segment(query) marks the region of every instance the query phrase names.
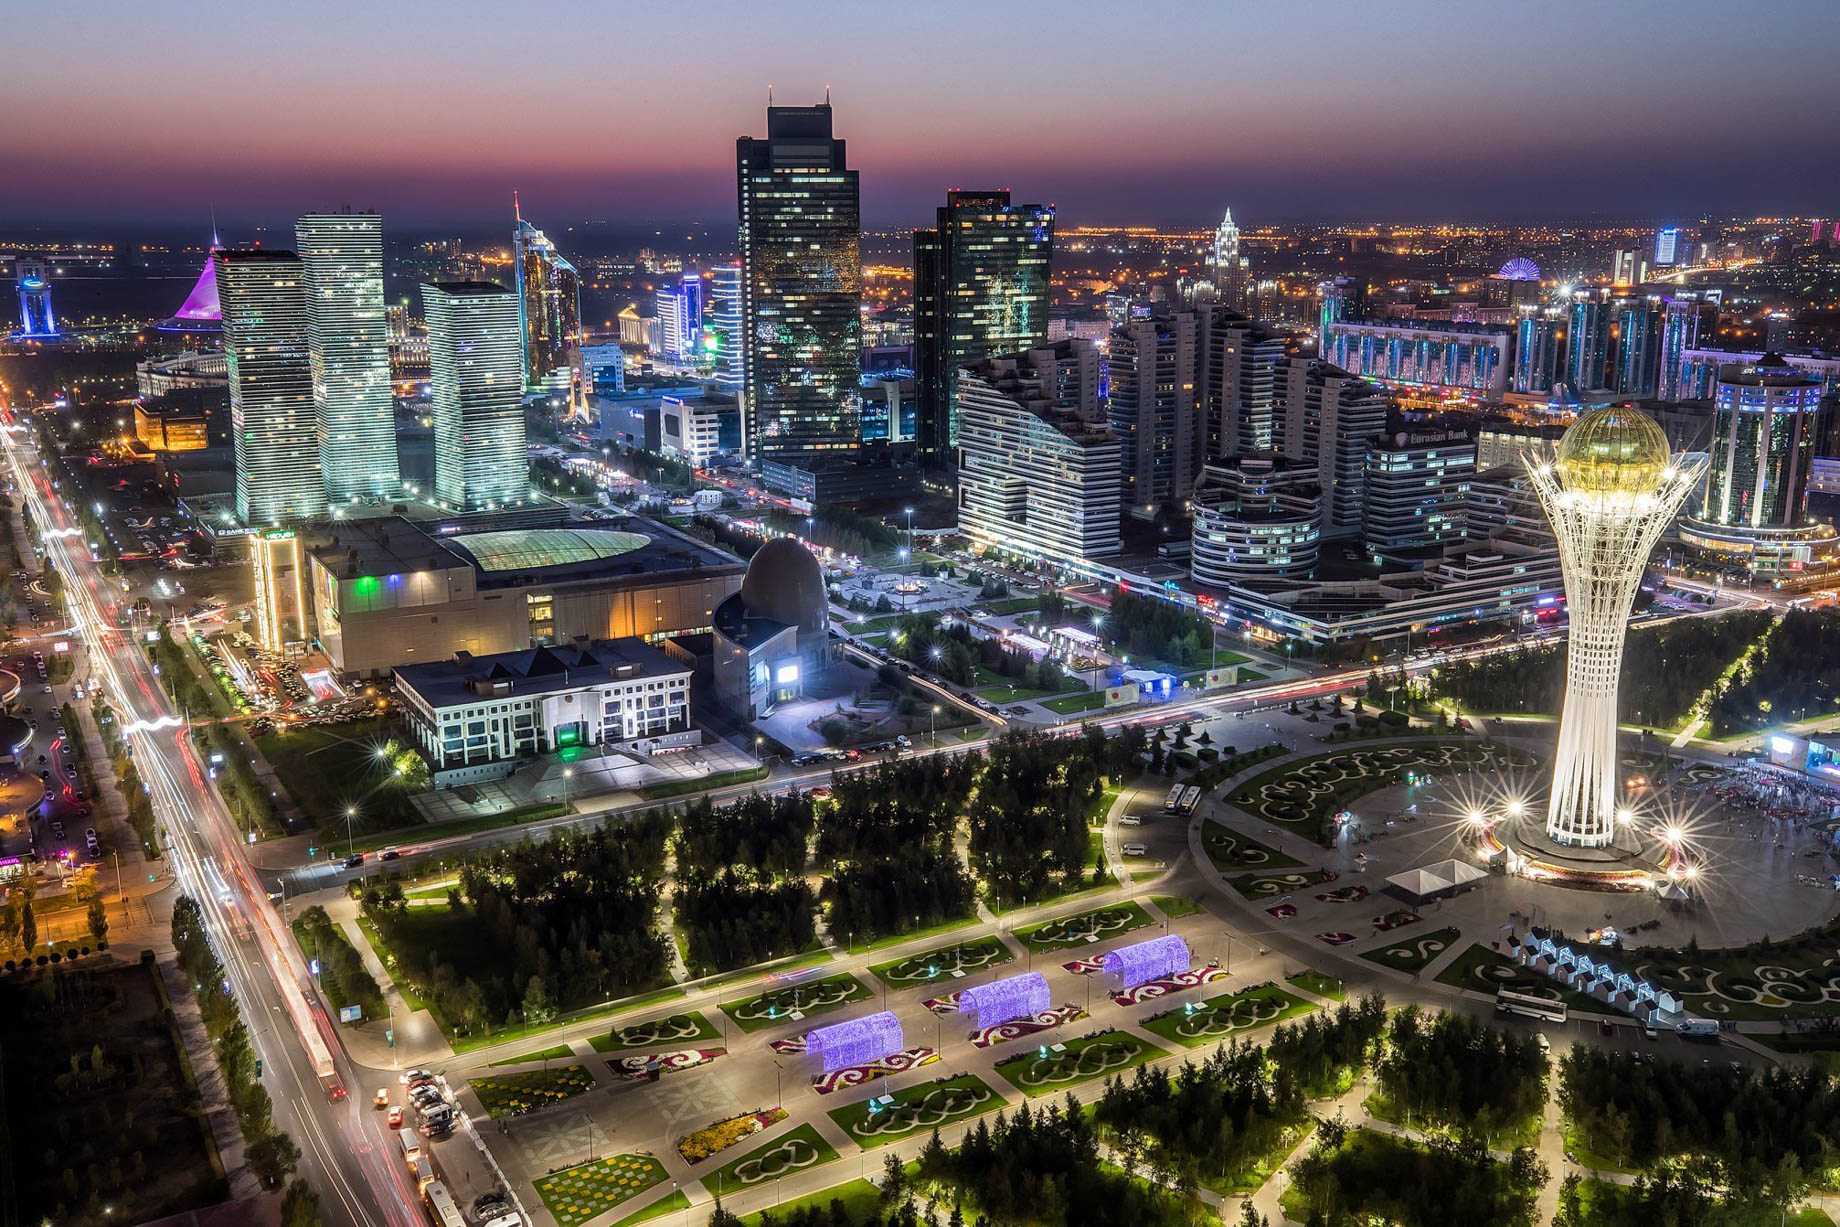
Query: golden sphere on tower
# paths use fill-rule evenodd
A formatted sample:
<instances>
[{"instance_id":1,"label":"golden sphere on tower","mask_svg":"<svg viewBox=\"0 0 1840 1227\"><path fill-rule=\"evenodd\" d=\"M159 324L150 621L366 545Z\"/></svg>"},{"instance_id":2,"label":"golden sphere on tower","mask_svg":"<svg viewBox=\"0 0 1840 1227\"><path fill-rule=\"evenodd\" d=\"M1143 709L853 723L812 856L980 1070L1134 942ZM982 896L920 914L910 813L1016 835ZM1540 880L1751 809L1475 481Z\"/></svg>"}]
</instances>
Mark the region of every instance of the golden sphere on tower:
<instances>
[{"instance_id":1,"label":"golden sphere on tower","mask_svg":"<svg viewBox=\"0 0 1840 1227\"><path fill-rule=\"evenodd\" d=\"M1593 410L1579 417L1560 439L1555 462L1568 490L1587 493L1653 493L1670 462L1670 449L1660 426L1644 412L1629 406L1610 406Z\"/></svg>"}]
</instances>

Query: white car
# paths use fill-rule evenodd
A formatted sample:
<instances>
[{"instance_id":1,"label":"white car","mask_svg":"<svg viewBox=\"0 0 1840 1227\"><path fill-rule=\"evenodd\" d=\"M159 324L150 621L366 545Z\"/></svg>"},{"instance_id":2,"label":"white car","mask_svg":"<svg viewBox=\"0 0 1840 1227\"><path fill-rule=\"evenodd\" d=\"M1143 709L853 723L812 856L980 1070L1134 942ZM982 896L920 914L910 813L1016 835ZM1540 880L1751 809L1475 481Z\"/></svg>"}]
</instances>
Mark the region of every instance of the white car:
<instances>
[{"instance_id":1,"label":"white car","mask_svg":"<svg viewBox=\"0 0 1840 1227\"><path fill-rule=\"evenodd\" d=\"M1118 821L1120 826L1138 826L1142 824L1142 819L1134 814L1121 817Z\"/></svg>"},{"instance_id":2,"label":"white car","mask_svg":"<svg viewBox=\"0 0 1840 1227\"><path fill-rule=\"evenodd\" d=\"M1147 855L1147 846L1140 843L1129 843L1122 846L1122 855L1129 857L1142 857Z\"/></svg>"}]
</instances>

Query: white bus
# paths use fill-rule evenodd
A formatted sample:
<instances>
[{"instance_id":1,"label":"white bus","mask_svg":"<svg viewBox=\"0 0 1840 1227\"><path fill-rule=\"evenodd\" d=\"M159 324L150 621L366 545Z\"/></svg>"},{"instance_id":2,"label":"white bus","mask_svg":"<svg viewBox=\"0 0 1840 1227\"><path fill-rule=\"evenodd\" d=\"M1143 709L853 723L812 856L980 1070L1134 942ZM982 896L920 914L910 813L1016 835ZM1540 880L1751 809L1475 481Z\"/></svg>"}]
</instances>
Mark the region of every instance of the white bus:
<instances>
[{"instance_id":1,"label":"white bus","mask_svg":"<svg viewBox=\"0 0 1840 1227\"><path fill-rule=\"evenodd\" d=\"M445 1185L437 1180L427 1186L423 1193L432 1222L438 1227L468 1227L465 1220Z\"/></svg>"},{"instance_id":2,"label":"white bus","mask_svg":"<svg viewBox=\"0 0 1840 1227\"><path fill-rule=\"evenodd\" d=\"M1567 1020L1567 1008L1564 1002L1503 989L1498 989L1495 1007L1497 1015L1515 1015L1561 1023Z\"/></svg>"},{"instance_id":3,"label":"white bus","mask_svg":"<svg viewBox=\"0 0 1840 1227\"><path fill-rule=\"evenodd\" d=\"M1191 815L1197 806L1202 794L1201 789L1197 786L1190 786L1183 790L1178 806L1179 813L1183 815Z\"/></svg>"},{"instance_id":4,"label":"white bus","mask_svg":"<svg viewBox=\"0 0 1840 1227\"><path fill-rule=\"evenodd\" d=\"M1166 813L1173 813L1177 811L1185 791L1184 785L1177 784L1172 786L1163 803L1163 808Z\"/></svg>"}]
</instances>

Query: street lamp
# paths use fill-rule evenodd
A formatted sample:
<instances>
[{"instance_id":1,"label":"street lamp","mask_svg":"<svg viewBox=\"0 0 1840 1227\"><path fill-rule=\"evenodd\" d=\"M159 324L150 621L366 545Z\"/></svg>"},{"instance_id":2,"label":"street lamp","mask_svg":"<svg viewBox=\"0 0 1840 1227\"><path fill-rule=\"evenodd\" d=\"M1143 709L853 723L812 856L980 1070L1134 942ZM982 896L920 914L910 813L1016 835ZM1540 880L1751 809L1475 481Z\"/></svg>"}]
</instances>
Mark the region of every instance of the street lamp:
<instances>
[{"instance_id":1,"label":"street lamp","mask_svg":"<svg viewBox=\"0 0 1840 1227\"><path fill-rule=\"evenodd\" d=\"M354 852L354 844L352 823L358 812L356 805L348 805L345 810L348 832L348 856Z\"/></svg>"},{"instance_id":2,"label":"street lamp","mask_svg":"<svg viewBox=\"0 0 1840 1227\"><path fill-rule=\"evenodd\" d=\"M565 767L562 774L563 778L563 802L566 808L569 803L569 798L570 786L574 772L572 767Z\"/></svg>"},{"instance_id":3,"label":"street lamp","mask_svg":"<svg viewBox=\"0 0 1840 1227\"><path fill-rule=\"evenodd\" d=\"M929 740L933 745L936 750L937 747L936 728L936 721L937 717L940 712L940 705L936 703L931 706L929 726Z\"/></svg>"}]
</instances>

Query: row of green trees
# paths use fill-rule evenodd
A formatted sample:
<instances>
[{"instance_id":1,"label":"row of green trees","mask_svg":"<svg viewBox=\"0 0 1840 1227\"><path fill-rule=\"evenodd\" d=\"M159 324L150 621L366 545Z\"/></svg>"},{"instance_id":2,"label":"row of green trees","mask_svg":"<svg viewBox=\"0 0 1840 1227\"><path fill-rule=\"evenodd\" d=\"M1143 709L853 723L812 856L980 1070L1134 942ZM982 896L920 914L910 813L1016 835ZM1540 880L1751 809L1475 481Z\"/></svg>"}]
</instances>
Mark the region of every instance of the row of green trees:
<instances>
[{"instance_id":1,"label":"row of green trees","mask_svg":"<svg viewBox=\"0 0 1840 1227\"><path fill-rule=\"evenodd\" d=\"M1365 1227L1373 1223L1424 1224L1488 1224L1492 1227L1531 1227L1537 1216L1537 1196L1549 1173L1531 1149L1516 1150L1508 1163L1494 1161L1480 1137L1436 1135L1423 1144L1365 1130L1349 1130L1337 1119L1320 1122L1316 1147L1293 1166L1293 1187L1311 1227Z\"/></svg>"},{"instance_id":2,"label":"row of green trees","mask_svg":"<svg viewBox=\"0 0 1840 1227\"><path fill-rule=\"evenodd\" d=\"M997 900L1006 905L1033 902L1080 885L1087 866L1090 824L1099 815L1105 784L1105 766L1084 738L1057 739L1011 734L997 740L987 753L968 812L970 852L979 874ZM1102 856L1093 868L1095 877L1104 870Z\"/></svg>"},{"instance_id":3,"label":"row of green trees","mask_svg":"<svg viewBox=\"0 0 1840 1227\"><path fill-rule=\"evenodd\" d=\"M1757 655L1742 672L1720 684L1709 708L1714 735L1723 737L1829 714L1840 711L1840 609L1792 610L1771 630Z\"/></svg>"},{"instance_id":4,"label":"row of green trees","mask_svg":"<svg viewBox=\"0 0 1840 1227\"><path fill-rule=\"evenodd\" d=\"M274 1124L272 1099L258 1079L257 1063L248 1032L222 966L210 946L199 904L187 895L175 900L171 924L171 937L180 965L194 986L194 994L246 1144L246 1164L267 1188L279 1188L297 1167L301 1152L291 1138Z\"/></svg>"},{"instance_id":5,"label":"row of green trees","mask_svg":"<svg viewBox=\"0 0 1840 1227\"><path fill-rule=\"evenodd\" d=\"M1459 1131L1473 1131L1489 1140L1496 1133L1522 1127L1539 1116L1545 1101L1546 1058L1533 1032L1504 1030L1478 1021L1465 1014L1447 1011L1428 1016L1415 1004L1393 1013L1388 1028L1386 1054L1376 1069L1381 1097L1411 1123L1434 1122Z\"/></svg>"},{"instance_id":6,"label":"row of green trees","mask_svg":"<svg viewBox=\"0 0 1840 1227\"><path fill-rule=\"evenodd\" d=\"M322 906L314 905L303 910L293 923L304 955L319 962L319 981L335 1007L354 1004L363 1008L363 1017L368 1020L383 1017L386 1008L382 993L376 981L364 967L359 955Z\"/></svg>"}]
</instances>

